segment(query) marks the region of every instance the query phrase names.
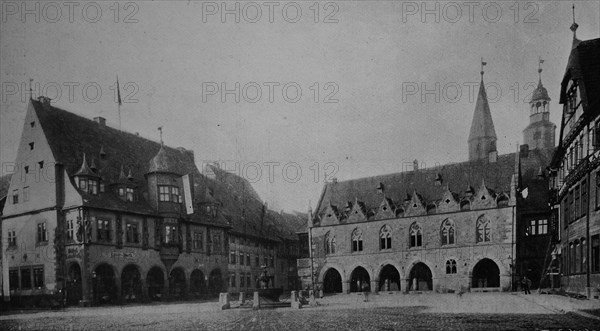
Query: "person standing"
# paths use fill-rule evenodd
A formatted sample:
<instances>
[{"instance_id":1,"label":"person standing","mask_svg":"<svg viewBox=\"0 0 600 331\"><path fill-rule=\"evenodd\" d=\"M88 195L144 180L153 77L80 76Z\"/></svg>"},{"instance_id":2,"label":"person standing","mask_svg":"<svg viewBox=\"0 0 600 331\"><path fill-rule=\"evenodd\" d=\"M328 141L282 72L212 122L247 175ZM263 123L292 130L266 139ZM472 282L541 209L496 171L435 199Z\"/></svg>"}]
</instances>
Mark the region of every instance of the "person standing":
<instances>
[{"instance_id":1,"label":"person standing","mask_svg":"<svg viewBox=\"0 0 600 331\"><path fill-rule=\"evenodd\" d=\"M521 283L521 284L524 294L531 294L530 290L531 282L527 277L528 276L523 276Z\"/></svg>"}]
</instances>

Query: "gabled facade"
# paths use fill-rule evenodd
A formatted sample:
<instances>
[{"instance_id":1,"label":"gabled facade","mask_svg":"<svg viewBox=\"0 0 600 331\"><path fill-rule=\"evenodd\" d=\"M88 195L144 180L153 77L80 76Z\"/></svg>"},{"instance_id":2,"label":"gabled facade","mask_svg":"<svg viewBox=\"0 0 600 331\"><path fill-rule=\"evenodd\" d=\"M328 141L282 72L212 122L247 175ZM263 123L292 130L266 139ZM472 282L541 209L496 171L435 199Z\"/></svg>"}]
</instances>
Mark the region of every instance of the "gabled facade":
<instances>
[{"instance_id":1,"label":"gabled facade","mask_svg":"<svg viewBox=\"0 0 600 331\"><path fill-rule=\"evenodd\" d=\"M582 41L576 38L577 23L572 24L573 35L572 48L561 85L560 102L563 108L558 148L553 157L552 165L553 207L560 220L554 255L557 259L556 273L560 272L563 288L567 291L597 298L600 285L600 69L600 39Z\"/></svg>"},{"instance_id":2,"label":"gabled facade","mask_svg":"<svg viewBox=\"0 0 600 331\"><path fill-rule=\"evenodd\" d=\"M550 162L553 146L548 138L531 149L525 144L518 153L496 155L496 135L484 86L483 73L468 141L469 161L393 174L343 181L334 181L325 185L315 212L310 211L307 233L300 236L307 241L308 256L298 261L299 271L303 286L322 290L326 293L337 292L357 292L369 288L371 292L386 291L415 292L426 291L505 291L517 288L520 277L526 275L538 285L542 273L545 251L527 255L526 250L532 245L540 245L539 239L547 238L541 246L547 247L548 226L543 233L532 234L527 224L532 220L545 220L546 225L551 214L548 205L548 178L539 175L538 170L545 169Z\"/></svg>"},{"instance_id":3,"label":"gabled facade","mask_svg":"<svg viewBox=\"0 0 600 331\"><path fill-rule=\"evenodd\" d=\"M227 235L230 225L220 213L209 219L202 214L197 196L210 185L218 185L201 175L194 163L193 153L182 148L176 149L106 126L102 118L89 120L50 105L49 99L30 100L13 176L8 191L11 197L4 207L2 221L3 254L6 258L3 262L3 297L22 304L45 295L53 295L63 290L69 303L96 303L160 299L167 297L202 296L214 294L226 289L227 257Z\"/></svg>"}]
</instances>

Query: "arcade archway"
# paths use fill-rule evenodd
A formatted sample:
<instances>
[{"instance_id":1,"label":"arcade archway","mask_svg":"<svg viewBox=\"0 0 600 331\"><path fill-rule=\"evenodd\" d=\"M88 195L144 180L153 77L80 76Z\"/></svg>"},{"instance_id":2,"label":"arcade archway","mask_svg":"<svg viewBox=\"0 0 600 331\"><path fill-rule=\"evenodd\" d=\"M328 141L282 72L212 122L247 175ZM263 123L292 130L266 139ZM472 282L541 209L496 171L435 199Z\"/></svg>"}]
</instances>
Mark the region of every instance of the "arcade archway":
<instances>
[{"instance_id":1,"label":"arcade archway","mask_svg":"<svg viewBox=\"0 0 600 331\"><path fill-rule=\"evenodd\" d=\"M208 286L209 293L212 295L217 295L222 291L223 285L222 273L221 273L220 269L213 269L209 275Z\"/></svg>"},{"instance_id":2,"label":"arcade archway","mask_svg":"<svg viewBox=\"0 0 600 331\"><path fill-rule=\"evenodd\" d=\"M129 301L139 301L142 295L142 291L141 276L137 266L131 264L126 266L123 270L121 274L121 295L124 300Z\"/></svg>"},{"instance_id":3,"label":"arcade archway","mask_svg":"<svg viewBox=\"0 0 600 331\"><path fill-rule=\"evenodd\" d=\"M206 286L205 277L202 271L198 269L196 269L192 271L190 278L190 292L193 296L197 297L201 297L207 293L207 288Z\"/></svg>"},{"instance_id":4,"label":"arcade archway","mask_svg":"<svg viewBox=\"0 0 600 331\"><path fill-rule=\"evenodd\" d=\"M78 263L72 263L68 269L68 276L66 289L67 299L67 305L77 305L82 298L82 278L81 269Z\"/></svg>"},{"instance_id":5,"label":"arcade archway","mask_svg":"<svg viewBox=\"0 0 600 331\"><path fill-rule=\"evenodd\" d=\"M179 298L183 298L186 293L186 279L184 269L179 267L172 270L169 277L170 283L170 293L172 297Z\"/></svg>"},{"instance_id":6,"label":"arcade archway","mask_svg":"<svg viewBox=\"0 0 600 331\"><path fill-rule=\"evenodd\" d=\"M409 282L408 286L410 291L429 291L433 289L432 274L430 268L425 264L421 262L415 264L411 270L409 276Z\"/></svg>"},{"instance_id":7,"label":"arcade archway","mask_svg":"<svg viewBox=\"0 0 600 331\"><path fill-rule=\"evenodd\" d=\"M400 280L400 275L397 269L392 265L387 264L383 267L379 275L379 291L401 291Z\"/></svg>"},{"instance_id":8,"label":"arcade archway","mask_svg":"<svg viewBox=\"0 0 600 331\"><path fill-rule=\"evenodd\" d=\"M370 276L365 268L359 266L354 269L351 274L350 281L350 291L355 292L370 291Z\"/></svg>"},{"instance_id":9,"label":"arcade archway","mask_svg":"<svg viewBox=\"0 0 600 331\"><path fill-rule=\"evenodd\" d=\"M331 268L327 270L323 279L323 293L342 293L342 278L339 272L335 268Z\"/></svg>"},{"instance_id":10,"label":"arcade archway","mask_svg":"<svg viewBox=\"0 0 600 331\"><path fill-rule=\"evenodd\" d=\"M500 272L498 267L496 263L490 259L486 258L481 260L474 266L472 276L472 288L481 288L500 287Z\"/></svg>"},{"instance_id":11,"label":"arcade archway","mask_svg":"<svg viewBox=\"0 0 600 331\"><path fill-rule=\"evenodd\" d=\"M94 298L95 303L99 304L112 303L116 302L117 298L117 289L113 267L107 264L100 264L94 271L92 278Z\"/></svg>"},{"instance_id":12,"label":"arcade archway","mask_svg":"<svg viewBox=\"0 0 600 331\"><path fill-rule=\"evenodd\" d=\"M151 300L159 300L161 299L164 287L164 274L161 268L155 266L148 271L147 278L148 295Z\"/></svg>"}]
</instances>

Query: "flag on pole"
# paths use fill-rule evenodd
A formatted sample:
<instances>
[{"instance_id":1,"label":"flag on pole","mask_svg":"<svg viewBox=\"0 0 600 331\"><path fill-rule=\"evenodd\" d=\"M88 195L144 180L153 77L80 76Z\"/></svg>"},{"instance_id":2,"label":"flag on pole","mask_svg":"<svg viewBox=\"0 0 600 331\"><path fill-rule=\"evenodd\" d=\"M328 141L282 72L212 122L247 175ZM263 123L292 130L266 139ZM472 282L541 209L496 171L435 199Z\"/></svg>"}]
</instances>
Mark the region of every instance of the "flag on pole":
<instances>
[{"instance_id":1,"label":"flag on pole","mask_svg":"<svg viewBox=\"0 0 600 331\"><path fill-rule=\"evenodd\" d=\"M117 101L119 106L123 105L122 104L121 96L120 93L120 89L119 85L118 76L117 77L117 99L118 99Z\"/></svg>"}]
</instances>

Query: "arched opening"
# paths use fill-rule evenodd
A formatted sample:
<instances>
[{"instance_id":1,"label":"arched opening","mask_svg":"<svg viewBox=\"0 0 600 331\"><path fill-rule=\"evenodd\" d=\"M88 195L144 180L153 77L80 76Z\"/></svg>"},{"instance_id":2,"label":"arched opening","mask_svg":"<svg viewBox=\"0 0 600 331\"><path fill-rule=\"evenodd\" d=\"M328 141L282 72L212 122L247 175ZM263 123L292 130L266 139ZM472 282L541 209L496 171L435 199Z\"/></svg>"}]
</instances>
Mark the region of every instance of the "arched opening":
<instances>
[{"instance_id":1,"label":"arched opening","mask_svg":"<svg viewBox=\"0 0 600 331\"><path fill-rule=\"evenodd\" d=\"M82 298L82 280L81 269L78 263L72 263L68 269L68 276L66 289L67 303L69 305L77 305Z\"/></svg>"},{"instance_id":2,"label":"arched opening","mask_svg":"<svg viewBox=\"0 0 600 331\"><path fill-rule=\"evenodd\" d=\"M433 286L432 281L432 275L431 271L427 265L421 262L415 264L411 270L409 276L409 290L414 291L427 291L432 290Z\"/></svg>"},{"instance_id":3,"label":"arched opening","mask_svg":"<svg viewBox=\"0 0 600 331\"><path fill-rule=\"evenodd\" d=\"M186 282L185 273L182 268L178 267L173 269L170 274L169 281L170 281L169 286L171 296L177 298L183 298L186 293Z\"/></svg>"},{"instance_id":4,"label":"arched opening","mask_svg":"<svg viewBox=\"0 0 600 331\"><path fill-rule=\"evenodd\" d=\"M222 274L220 270L221 269L213 269L209 275L208 285L209 293L213 295L218 295L221 291L223 287L223 283Z\"/></svg>"},{"instance_id":5,"label":"arched opening","mask_svg":"<svg viewBox=\"0 0 600 331\"><path fill-rule=\"evenodd\" d=\"M398 271L394 266L390 265L385 265L382 269L379 275L379 291L401 291L400 280L400 275Z\"/></svg>"},{"instance_id":6,"label":"arched opening","mask_svg":"<svg viewBox=\"0 0 600 331\"><path fill-rule=\"evenodd\" d=\"M205 295L206 295L207 291L205 279L205 277L202 271L198 269L196 269L192 271L190 278L190 292L193 296L197 297L201 297Z\"/></svg>"},{"instance_id":7,"label":"arched opening","mask_svg":"<svg viewBox=\"0 0 600 331\"><path fill-rule=\"evenodd\" d=\"M121 277L121 295L123 299L130 302L135 301L139 301L142 295L141 276L137 266L130 264L125 267L122 272Z\"/></svg>"},{"instance_id":8,"label":"arched opening","mask_svg":"<svg viewBox=\"0 0 600 331\"><path fill-rule=\"evenodd\" d=\"M490 259L484 258L478 262L475 266L473 270L472 277L472 288L481 288L500 287L500 274L499 269L496 263Z\"/></svg>"},{"instance_id":9,"label":"arched opening","mask_svg":"<svg viewBox=\"0 0 600 331\"><path fill-rule=\"evenodd\" d=\"M364 268L359 266L354 269L351 275L350 282L350 291L355 292L370 291L370 278L368 272Z\"/></svg>"},{"instance_id":10,"label":"arched opening","mask_svg":"<svg viewBox=\"0 0 600 331\"><path fill-rule=\"evenodd\" d=\"M335 268L331 268L326 271L323 281L323 293L342 293L342 278L339 272Z\"/></svg>"},{"instance_id":11,"label":"arched opening","mask_svg":"<svg viewBox=\"0 0 600 331\"><path fill-rule=\"evenodd\" d=\"M96 304L114 303L117 299L117 287L115 281L115 276L113 271L113 267L107 264L100 264L94 271L92 275L93 282L93 286L94 300Z\"/></svg>"},{"instance_id":12,"label":"arched opening","mask_svg":"<svg viewBox=\"0 0 600 331\"><path fill-rule=\"evenodd\" d=\"M164 276L163 272L161 268L155 266L148 271L147 277L148 295L151 300L159 300L161 299L164 286Z\"/></svg>"}]
</instances>

